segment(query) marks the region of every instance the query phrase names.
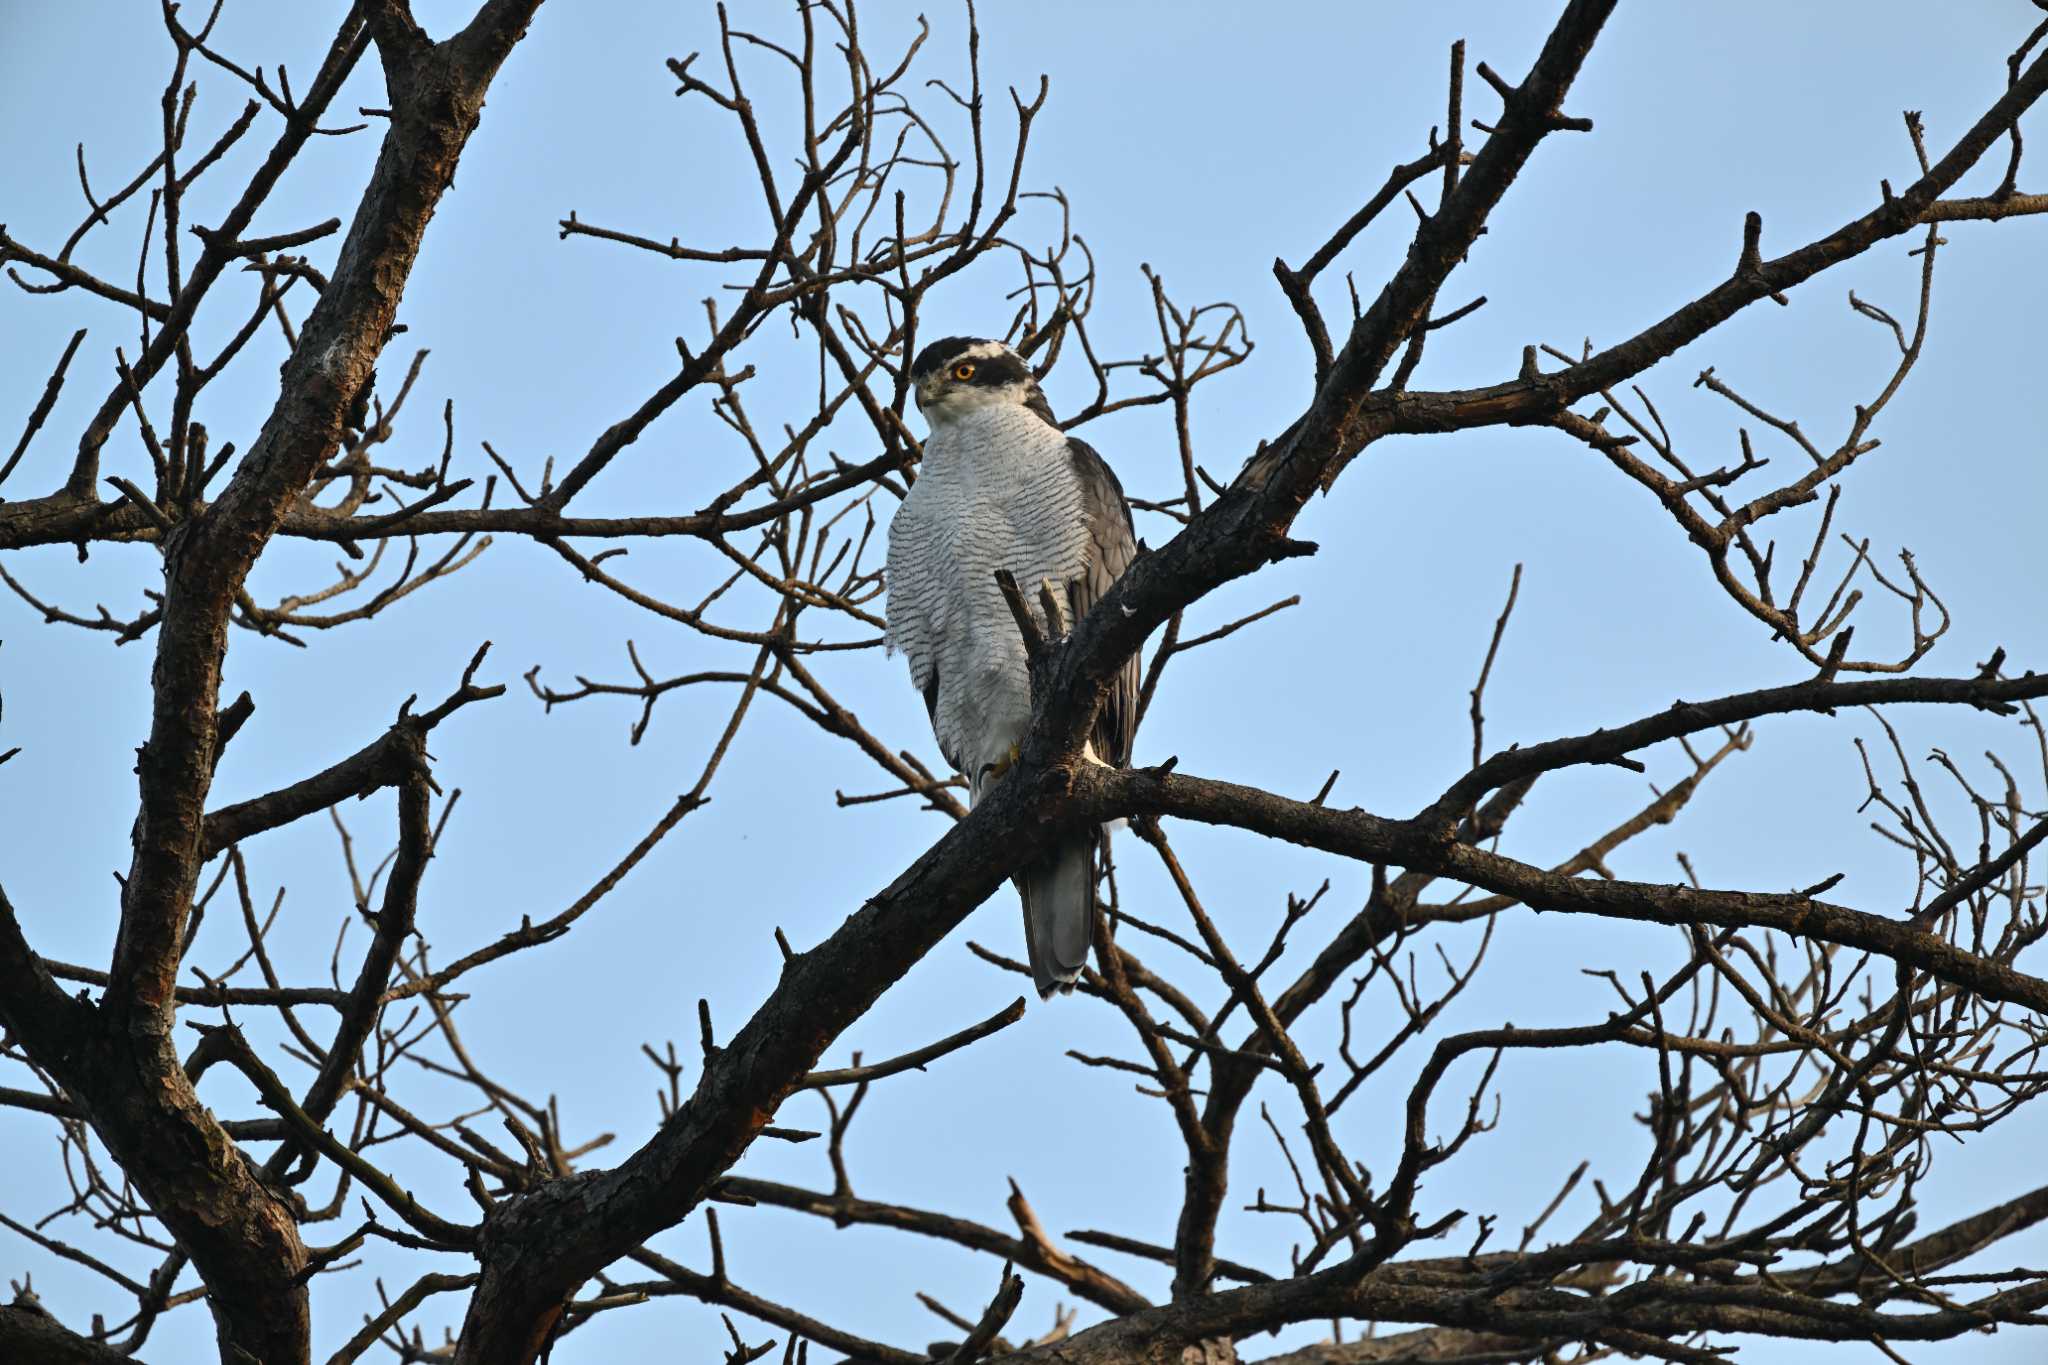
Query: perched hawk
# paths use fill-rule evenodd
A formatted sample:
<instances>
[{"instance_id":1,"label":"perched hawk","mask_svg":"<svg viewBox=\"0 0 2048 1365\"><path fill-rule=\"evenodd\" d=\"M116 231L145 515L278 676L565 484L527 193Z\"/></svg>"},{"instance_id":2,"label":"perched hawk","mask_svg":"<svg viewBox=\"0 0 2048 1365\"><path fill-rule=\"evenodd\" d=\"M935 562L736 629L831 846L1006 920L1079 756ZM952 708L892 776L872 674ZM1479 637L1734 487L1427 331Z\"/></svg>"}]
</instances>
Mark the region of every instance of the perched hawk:
<instances>
[{"instance_id":1,"label":"perched hawk","mask_svg":"<svg viewBox=\"0 0 2048 1365\"><path fill-rule=\"evenodd\" d=\"M888 641L907 656L912 679L923 695L941 751L953 769L969 778L971 803L1013 762L1031 721L1028 669L1021 638L993 574L1008 568L1030 602L1044 580L1065 591L1070 619L1077 621L1131 563L1136 549L1130 510L1115 474L1091 447L1061 431L1025 360L1001 342L952 336L926 346L911 366L916 400L931 426L917 480L890 526L886 572ZM1095 908L1094 830L1070 835L1018 876L1030 962L1041 997L1072 986L1086 962ZM1109 692L1087 750L1094 760L1121 766L1129 761L1139 688L1138 660L1133 657Z\"/></svg>"}]
</instances>

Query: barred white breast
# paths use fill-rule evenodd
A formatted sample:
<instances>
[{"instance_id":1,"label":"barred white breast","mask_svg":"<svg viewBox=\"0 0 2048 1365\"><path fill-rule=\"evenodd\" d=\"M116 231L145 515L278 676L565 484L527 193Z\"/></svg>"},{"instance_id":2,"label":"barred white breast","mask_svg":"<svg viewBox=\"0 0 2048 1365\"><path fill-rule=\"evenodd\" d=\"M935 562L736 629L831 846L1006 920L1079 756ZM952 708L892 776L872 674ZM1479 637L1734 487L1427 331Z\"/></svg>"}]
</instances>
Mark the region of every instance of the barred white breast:
<instances>
[{"instance_id":1,"label":"barred white breast","mask_svg":"<svg viewBox=\"0 0 2048 1365\"><path fill-rule=\"evenodd\" d=\"M945 425L926 443L920 477L890 525L887 618L890 642L907 655L915 684L925 693L941 749L953 766L973 779L1022 739L1030 719L1028 676L1020 637L993 575L1007 567L1030 595L1043 578L1062 586L1086 573L1089 539L1082 489L1063 433L1023 407L989 405Z\"/></svg>"}]
</instances>

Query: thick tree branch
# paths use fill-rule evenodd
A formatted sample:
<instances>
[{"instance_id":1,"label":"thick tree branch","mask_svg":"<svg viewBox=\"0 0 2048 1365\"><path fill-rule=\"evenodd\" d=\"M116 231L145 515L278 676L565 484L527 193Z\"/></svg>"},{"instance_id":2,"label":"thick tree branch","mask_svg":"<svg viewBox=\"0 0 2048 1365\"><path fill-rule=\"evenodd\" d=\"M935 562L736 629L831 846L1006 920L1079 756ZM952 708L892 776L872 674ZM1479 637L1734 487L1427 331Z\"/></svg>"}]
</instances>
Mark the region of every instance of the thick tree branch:
<instances>
[{"instance_id":1,"label":"thick tree branch","mask_svg":"<svg viewBox=\"0 0 2048 1365\"><path fill-rule=\"evenodd\" d=\"M30 1297L0 1307L0 1358L18 1365L140 1365L136 1358L89 1338L72 1333Z\"/></svg>"},{"instance_id":2,"label":"thick tree branch","mask_svg":"<svg viewBox=\"0 0 2048 1365\"><path fill-rule=\"evenodd\" d=\"M263 1182L195 1094L172 1044L176 978L207 844L204 805L221 739L219 689L228 620L256 557L320 466L332 457L394 323L397 305L427 225L478 117L496 62L470 64L429 55L408 63L392 91L392 122L334 270L284 367L280 397L220 498L165 536L163 616L158 630L150 734L137 763L140 805L105 1005L86 1045L50 1051L44 1061L206 1280L224 1361L296 1361L308 1350L307 1255L291 1203ZM214 237L134 371L138 387L173 354L205 289L231 258L255 210L332 98L366 41L352 16L286 135ZM82 498L96 481L97 451L112 421L96 421L83 438L69 496Z\"/></svg>"}]
</instances>

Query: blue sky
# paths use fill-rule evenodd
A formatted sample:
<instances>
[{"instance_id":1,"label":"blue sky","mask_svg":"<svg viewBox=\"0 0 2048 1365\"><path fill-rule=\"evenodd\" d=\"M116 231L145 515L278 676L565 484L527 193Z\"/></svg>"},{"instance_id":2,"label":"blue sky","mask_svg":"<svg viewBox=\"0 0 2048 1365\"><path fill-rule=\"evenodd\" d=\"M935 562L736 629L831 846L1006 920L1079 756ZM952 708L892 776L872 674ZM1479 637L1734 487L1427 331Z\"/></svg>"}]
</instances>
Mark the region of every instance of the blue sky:
<instances>
[{"instance_id":1,"label":"blue sky","mask_svg":"<svg viewBox=\"0 0 2048 1365\"><path fill-rule=\"evenodd\" d=\"M1553 433L1500 430L1378 445L1297 528L1325 547L1197 607L1200 629L1299 591L1304 605L1173 665L1137 757L1307 796L1338 766L1335 800L1404 815L1462 770L1469 689L1513 565L1526 576L1486 705L1494 745L1578 732L1691 698L1796 680L1810 672L1714 589L1703 560L1641 489ZM1025 182L1065 188L1102 271L1094 335L1123 354L1153 339L1142 261L1183 301L1240 303L1259 349L1197 403L1199 458L1225 475L1309 397L1307 352L1269 266L1306 257L1439 119L1449 41L1513 77L1525 69L1555 6L1379 4L985 4L982 53L999 142L1011 129L1001 86L1052 78ZM1489 305L1434 340L1417 384L1448 388L1511 375L1524 344L1614 343L1726 276L1753 208L1773 254L1863 212L1913 165L1899 110L1921 109L1941 149L2003 88L2003 57L2034 16L2024 5L1742 4L1622 7L1569 101L1597 130L1546 142L1446 295ZM665 377L721 277L555 232L562 216L713 247L759 233L764 213L729 130L702 101L677 101L661 60L714 44L709 6L595 1L546 7L501 76L408 289L386 382L416 345L432 348L394 453L410 467L439 455L439 405L454 401L458 469L482 476L484 439L525 473L573 458ZM670 697L634 749L629 708L590 701L543 717L517 676L625 678L627 637L657 674L746 663L583 584L548 551L502 540L460 576L301 650L239 634L226 673L259 707L219 774L217 800L239 799L313 771L375 736L407 695L443 696L482 639L508 697L461 714L434 737L440 782L465 793L422 894L421 928L441 962L570 902L694 780L731 696ZM728 1034L775 980L774 927L813 944L932 840L940 825L899 802L839 810L832 795L889 785L850 747L763 703L701 810L564 941L473 976L464 1029L485 1067L525 1093L559 1095L571 1140L612 1131L622 1153L652 1129L655 1079L636 1045L671 1038L692 1056L699 995ZM1962 674L2003 644L2018 667L2043 667L2043 439L2041 223L1949 228L1928 354L1847 485L1841 523L1885 557L1907 545L1957 618L1923 671ZM1170 1241L1182 1159L1165 1109L1064 1052L1134 1054L1125 1028L1098 1004L1058 1002L969 1052L875 1088L848 1144L855 1191L1000 1224L1012 1175L1054 1233L1085 1226ZM54 627L0 595L1 746L25 749L0 775L0 875L43 952L95 964L109 954L147 700L148 647ZM10 2L0 7L1 222L47 250L78 220L74 143L103 193L148 159L169 47L150 4ZM1612 860L1618 874L1674 880L1681 849L1710 884L1783 890L1843 871L1845 903L1888 910L1910 889L1910 868L1868 829L1853 739L1876 726L1852 715L1767 722L1682 818ZM1732 412L1691 382L1702 367L1830 439L1888 371L1890 339L1846 307L1848 289L1906 314L1918 276L1901 240L1744 317L1659 367L1645 385L1702 466L1734 458ZM1525 1222L1582 1154L1612 1179L1633 1175L1653 1060L1571 1054L1521 1062L1502 1077L1503 1123L1425 1191L1425 1212L1465 1206ZM907 1346L947 1335L913 1290L971 1312L994 1288L996 1267L937 1246L770 1211L727 1210L722 1219L734 1278L827 1320ZM1508 913L1486 966L1450 1026L1588 1022L1607 1008L1581 967L1652 970L1678 952L1668 933ZM7 495L46 492L134 327L109 304L0 290L0 422L15 431L72 328L92 328L64 397ZM1332 890L1296 938L1311 949L1364 899L1367 871L1236 835L1185 833L1181 851L1234 944L1263 944L1289 891ZM1005 891L934 953L833 1051L887 1055L982 1018L1022 989L967 954L966 939L1020 953L1015 899ZM578 502L585 513L692 510L744 468L745 454L697 400L669 415ZM323 980L349 905L332 828L312 821L247 848L259 896L289 887L275 946L288 979ZM1535 861L1564 857L1645 798L1644 778L1611 768L1550 782L1504 846ZM1923 1227L2033 1186L2043 1122L2024 1116L1942 1163L1922 1193ZM157 571L149 550L102 547L82 567L68 548L9 557L11 572L72 610L132 613ZM567 1342L557 1360L703 1355L724 1338L713 1312L679 1301L608 1315ZM318 141L257 220L261 233L350 214L374 147L370 134ZM229 2L218 45L309 79L340 7ZM922 711L897 662L872 651L831 657L827 680L879 735L934 758ZM1242 1124L1223 1252L1278 1270L1289 1231L1235 1207L1287 1177L1267 1137ZM1088 430L1134 493L1177 483L1170 428L1144 413ZM274 394L274 334L205 405L215 439L248 442ZM1899 719L1908 752L2025 752L2010 723L1921 711ZM689 600L724 572L695 545L636 547L621 570L662 595ZM1008 278L982 271L933 298L923 334L1000 329ZM1339 1135L1376 1168L1398 1149L1399 1068L1348 1105ZM75 1270L0 1240L0 1261L72 1320L111 1305ZM749 403L766 426L805 420L806 366L769 338ZM18 1185L61 1180L41 1121L0 1109L0 1160ZM333 555L286 545L258 567L258 597L318 583ZM338 1346L368 1298L362 1279L316 1290L316 1348ZM1406 245L1400 209L1341 261L1370 289ZM273 129L268 116L187 213L215 221ZM197 1359L211 1340L204 1314L187 1308L159 1328L149 1359ZM1913 1354L1915 1360L2019 1361L2042 1350L2010 1332ZM746 1172L829 1187L821 1151L753 1152ZM124 215L80 259L131 279L140 217ZM929 75L963 72L961 14L934 6ZM241 108L229 78L200 70L200 142ZM1178 924L1163 882L1126 847L1133 909ZM392 1157L433 1208L469 1208L446 1169ZM389 794L344 812L361 848L389 845ZM241 950L232 915L213 916L193 956L211 972ZM885 50L909 31L909 8L875 4L863 23ZM246 284L199 326L202 353L240 321ZM709 1260L695 1217L658 1243L693 1266ZM223 1114L253 1113L251 1098L216 1071L202 1093ZM1059 1295L1034 1281L1018 1321L1042 1331ZM1111 1271L1163 1295L1164 1270L1100 1254ZM336 109L384 102L369 60ZM1858 646L1904 629L1873 600ZM466 11L440 0L415 6L436 35ZM143 458L130 426L108 450L129 475ZM1820 1355L1762 1343L1743 1357L1771 1365ZM822 1127L823 1105L802 1097L781 1121ZM791 26L782 6L736 6L764 28ZM1056 409L1083 401L1077 374L1049 383ZM1330 1002L1303 1029L1311 1042L1335 1036ZM2019 1264L2048 1250L2037 1235L2000 1254ZM789 122L769 83L758 97L776 131ZM382 1259L393 1293L422 1267ZM1674 780L1683 760L1659 751L1649 779ZM455 1101L417 1077L420 1105Z\"/></svg>"}]
</instances>

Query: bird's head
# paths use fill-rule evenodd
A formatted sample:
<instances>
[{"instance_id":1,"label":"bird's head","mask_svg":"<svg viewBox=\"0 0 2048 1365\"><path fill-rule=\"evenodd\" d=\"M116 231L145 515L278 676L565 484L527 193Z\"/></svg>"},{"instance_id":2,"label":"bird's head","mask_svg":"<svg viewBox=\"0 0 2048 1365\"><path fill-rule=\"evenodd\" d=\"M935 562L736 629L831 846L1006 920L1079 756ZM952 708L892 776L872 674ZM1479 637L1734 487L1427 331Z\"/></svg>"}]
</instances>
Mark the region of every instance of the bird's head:
<instances>
[{"instance_id":1,"label":"bird's head","mask_svg":"<svg viewBox=\"0 0 2048 1365\"><path fill-rule=\"evenodd\" d=\"M911 377L917 402L934 431L982 409L997 407L1022 407L1052 425L1054 416L1026 360L1001 341L957 336L935 341L923 348L912 365Z\"/></svg>"}]
</instances>

